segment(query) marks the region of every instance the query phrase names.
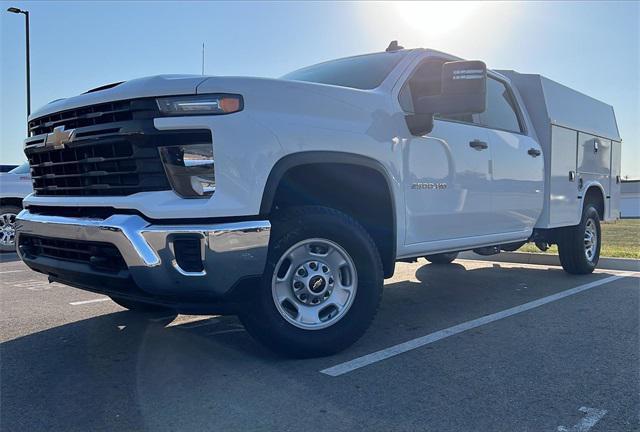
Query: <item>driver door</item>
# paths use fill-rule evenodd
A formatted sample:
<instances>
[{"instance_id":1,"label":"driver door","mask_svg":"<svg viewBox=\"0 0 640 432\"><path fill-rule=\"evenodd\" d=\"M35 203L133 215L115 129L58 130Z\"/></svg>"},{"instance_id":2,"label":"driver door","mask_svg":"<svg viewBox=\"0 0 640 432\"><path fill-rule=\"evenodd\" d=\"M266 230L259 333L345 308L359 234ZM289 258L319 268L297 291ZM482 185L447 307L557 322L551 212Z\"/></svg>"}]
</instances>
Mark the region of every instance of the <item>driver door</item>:
<instances>
[{"instance_id":1,"label":"driver door","mask_svg":"<svg viewBox=\"0 0 640 432\"><path fill-rule=\"evenodd\" d=\"M424 244L424 250L443 250L461 245L467 246L483 242L482 235L493 234L492 223L492 186L490 169L491 153L485 128L475 125L476 116L469 114L435 118L433 131L424 136L410 136L403 150L404 188L406 207L406 245ZM419 97L438 94L442 65L446 59L430 58L419 64L400 92L400 102L406 112L412 112L412 102Z\"/></svg>"}]
</instances>

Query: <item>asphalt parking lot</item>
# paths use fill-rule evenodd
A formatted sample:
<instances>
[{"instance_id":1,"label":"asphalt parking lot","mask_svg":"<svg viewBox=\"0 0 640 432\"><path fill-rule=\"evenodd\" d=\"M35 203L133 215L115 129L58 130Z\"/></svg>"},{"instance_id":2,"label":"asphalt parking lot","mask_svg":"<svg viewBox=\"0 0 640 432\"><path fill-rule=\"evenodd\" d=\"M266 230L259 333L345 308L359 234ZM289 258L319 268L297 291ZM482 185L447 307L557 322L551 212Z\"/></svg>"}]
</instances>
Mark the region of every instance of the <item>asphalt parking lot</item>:
<instances>
[{"instance_id":1,"label":"asphalt parking lot","mask_svg":"<svg viewBox=\"0 0 640 432\"><path fill-rule=\"evenodd\" d=\"M92 431L96 430L245 431L640 431L640 344L639 340L640 280L637 273L601 270L590 276L569 276L556 267L460 260L449 266L435 266L422 260L414 264L399 264L394 278L386 281L383 303L372 328L355 346L336 356L309 360L280 359L253 342L235 317L143 316L128 312L102 296L47 282L45 277L30 271L12 255L4 255L0 264L1 325L0 366L1 389L0 428L4 431Z\"/></svg>"}]
</instances>

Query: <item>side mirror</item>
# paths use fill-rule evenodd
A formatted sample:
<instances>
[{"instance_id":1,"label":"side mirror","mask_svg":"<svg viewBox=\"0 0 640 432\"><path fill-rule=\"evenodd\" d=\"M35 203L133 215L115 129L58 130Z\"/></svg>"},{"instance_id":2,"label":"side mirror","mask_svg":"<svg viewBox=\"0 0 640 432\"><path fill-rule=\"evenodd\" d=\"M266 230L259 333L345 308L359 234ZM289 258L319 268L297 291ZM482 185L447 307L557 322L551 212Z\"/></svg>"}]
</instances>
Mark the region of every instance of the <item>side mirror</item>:
<instances>
[{"instance_id":1,"label":"side mirror","mask_svg":"<svg viewBox=\"0 0 640 432\"><path fill-rule=\"evenodd\" d=\"M481 61L455 61L444 63L442 67L441 93L437 95L420 97L415 103L415 112L420 115L435 114L460 114L479 113L486 110L486 83L487 77L486 64Z\"/></svg>"},{"instance_id":2,"label":"side mirror","mask_svg":"<svg viewBox=\"0 0 640 432\"><path fill-rule=\"evenodd\" d=\"M442 114L459 114L480 113L485 111L486 107L486 87L487 75L486 64L481 61L457 61L445 63L442 70L442 89L437 113Z\"/></svg>"}]
</instances>

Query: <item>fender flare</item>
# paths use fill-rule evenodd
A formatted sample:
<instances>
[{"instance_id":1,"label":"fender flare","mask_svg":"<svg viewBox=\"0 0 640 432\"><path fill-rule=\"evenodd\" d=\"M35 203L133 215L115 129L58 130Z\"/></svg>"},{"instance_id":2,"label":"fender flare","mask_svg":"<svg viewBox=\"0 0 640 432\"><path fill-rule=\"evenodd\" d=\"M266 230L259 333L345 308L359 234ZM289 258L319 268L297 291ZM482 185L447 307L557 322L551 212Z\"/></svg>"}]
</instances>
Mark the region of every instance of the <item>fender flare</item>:
<instances>
[{"instance_id":1,"label":"fender flare","mask_svg":"<svg viewBox=\"0 0 640 432\"><path fill-rule=\"evenodd\" d=\"M608 197L606 193L604 188L600 182L596 180L592 180L585 183L583 187L579 196L580 200L579 212L578 219L578 223L579 223L584 207L586 195L588 190L593 187L597 188L600 192L602 196L603 202L603 215L602 219L605 220L607 215L607 208L608 210L607 199Z\"/></svg>"},{"instance_id":2,"label":"fender flare","mask_svg":"<svg viewBox=\"0 0 640 432\"><path fill-rule=\"evenodd\" d=\"M260 208L260 215L267 217L270 213L278 186L287 171L295 167L319 163L328 163L356 165L372 169L381 174L385 181L387 186L391 207L392 228L391 233L393 237L391 240L391 267L395 261L397 250L397 228L396 206L393 183L387 169L378 161L369 157L357 154L335 151L306 151L304 152L292 153L278 160L273 167L267 179L263 192Z\"/></svg>"},{"instance_id":3,"label":"fender flare","mask_svg":"<svg viewBox=\"0 0 640 432\"><path fill-rule=\"evenodd\" d=\"M278 160L274 165L270 172L264 187L260 208L260 215L269 215L278 185L285 174L290 169L299 166L320 163L331 163L357 165L373 169L381 174L386 181L391 200L394 226L396 217L395 208L395 203L392 182L386 168L378 161L369 157L351 153L332 151L306 151L287 155Z\"/></svg>"}]
</instances>

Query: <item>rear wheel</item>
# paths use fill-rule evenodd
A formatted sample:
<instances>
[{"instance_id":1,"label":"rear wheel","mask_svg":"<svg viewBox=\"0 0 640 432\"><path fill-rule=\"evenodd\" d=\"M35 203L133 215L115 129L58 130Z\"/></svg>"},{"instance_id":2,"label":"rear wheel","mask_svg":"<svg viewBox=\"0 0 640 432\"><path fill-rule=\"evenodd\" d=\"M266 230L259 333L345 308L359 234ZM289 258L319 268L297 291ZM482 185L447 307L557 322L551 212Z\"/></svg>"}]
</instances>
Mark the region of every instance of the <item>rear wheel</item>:
<instances>
[{"instance_id":1,"label":"rear wheel","mask_svg":"<svg viewBox=\"0 0 640 432\"><path fill-rule=\"evenodd\" d=\"M171 309L153 304L126 299L115 297L111 297L112 301L121 306L129 310L134 312L145 313L157 313L166 312L168 313L175 312Z\"/></svg>"},{"instance_id":2,"label":"rear wheel","mask_svg":"<svg viewBox=\"0 0 640 432\"><path fill-rule=\"evenodd\" d=\"M362 336L375 316L381 298L383 282L382 263L373 240L360 224L348 215L330 208L314 206L286 209L272 219L272 231L266 267L260 289L241 315L241 319L250 334L272 350L291 357L311 357L329 355L345 349Z\"/></svg>"},{"instance_id":3,"label":"rear wheel","mask_svg":"<svg viewBox=\"0 0 640 432\"><path fill-rule=\"evenodd\" d=\"M458 252L451 252L449 253L445 253L429 255L425 256L425 259L434 264L448 264L454 261L458 256Z\"/></svg>"},{"instance_id":4,"label":"rear wheel","mask_svg":"<svg viewBox=\"0 0 640 432\"><path fill-rule=\"evenodd\" d=\"M597 265L599 258L601 246L601 232L599 215L595 207L591 204L587 204L584 208L580 224L576 226L568 227L561 229L557 243L558 245L559 255L562 266L565 271L572 274L587 274L593 272Z\"/></svg>"},{"instance_id":5,"label":"rear wheel","mask_svg":"<svg viewBox=\"0 0 640 432\"><path fill-rule=\"evenodd\" d=\"M16 250L15 239L15 223L17 214L23 209L18 207L9 205L7 206L0 206L0 252L12 252Z\"/></svg>"}]
</instances>

